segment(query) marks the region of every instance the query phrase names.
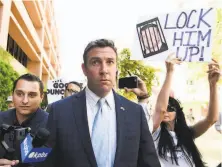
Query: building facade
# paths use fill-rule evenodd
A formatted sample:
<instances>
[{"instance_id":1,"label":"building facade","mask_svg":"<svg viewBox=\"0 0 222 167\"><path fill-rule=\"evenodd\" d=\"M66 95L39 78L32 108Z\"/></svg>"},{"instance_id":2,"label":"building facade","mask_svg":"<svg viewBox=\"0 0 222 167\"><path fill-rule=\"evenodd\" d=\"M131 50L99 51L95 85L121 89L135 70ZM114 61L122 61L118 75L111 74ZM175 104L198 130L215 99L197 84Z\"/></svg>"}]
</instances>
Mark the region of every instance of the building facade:
<instances>
[{"instance_id":1,"label":"building facade","mask_svg":"<svg viewBox=\"0 0 222 167\"><path fill-rule=\"evenodd\" d=\"M61 66L59 58L58 45L58 37L56 23L55 21L53 0L30 1L24 0L19 1L11 0L0 0L0 46L14 57L11 62L15 70L19 72L25 69L29 72L36 75L46 84L48 80L60 76Z\"/></svg>"}]
</instances>

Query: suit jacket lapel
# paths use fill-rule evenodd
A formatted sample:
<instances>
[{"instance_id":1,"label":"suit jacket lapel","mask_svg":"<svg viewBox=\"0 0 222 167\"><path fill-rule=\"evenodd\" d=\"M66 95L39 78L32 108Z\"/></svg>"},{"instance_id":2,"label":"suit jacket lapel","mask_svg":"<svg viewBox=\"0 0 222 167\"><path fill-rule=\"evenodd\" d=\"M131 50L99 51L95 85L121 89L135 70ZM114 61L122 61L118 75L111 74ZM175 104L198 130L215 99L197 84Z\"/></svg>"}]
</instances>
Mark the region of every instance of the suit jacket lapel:
<instances>
[{"instance_id":1,"label":"suit jacket lapel","mask_svg":"<svg viewBox=\"0 0 222 167\"><path fill-rule=\"evenodd\" d=\"M92 167L97 167L96 161L93 150L91 142L90 134L89 131L87 114L86 101L85 91L86 90L82 91L77 95L76 94L77 101L75 98L75 102L73 104L73 109L75 117L76 124L82 141L82 143L84 147L85 151L87 154L89 160Z\"/></svg>"},{"instance_id":2,"label":"suit jacket lapel","mask_svg":"<svg viewBox=\"0 0 222 167\"><path fill-rule=\"evenodd\" d=\"M125 131L125 116L126 112L127 112L125 107L123 105L121 101L121 99L119 95L118 95L114 92L115 101L116 113L116 117L117 131L116 135L117 139L117 144L116 153L115 157L114 166L119 166L117 165L118 159L123 150L122 149L122 144L124 143L123 139L124 141Z\"/></svg>"}]
</instances>

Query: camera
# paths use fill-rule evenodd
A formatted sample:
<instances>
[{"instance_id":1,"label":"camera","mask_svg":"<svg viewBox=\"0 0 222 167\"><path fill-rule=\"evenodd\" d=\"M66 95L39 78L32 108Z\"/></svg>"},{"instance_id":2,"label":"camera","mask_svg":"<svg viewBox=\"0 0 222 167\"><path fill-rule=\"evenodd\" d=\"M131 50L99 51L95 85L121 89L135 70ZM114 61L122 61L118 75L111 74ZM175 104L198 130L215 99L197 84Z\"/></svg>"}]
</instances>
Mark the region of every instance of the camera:
<instances>
[{"instance_id":1,"label":"camera","mask_svg":"<svg viewBox=\"0 0 222 167\"><path fill-rule=\"evenodd\" d=\"M118 84L120 89L122 89L126 87L127 88L137 88L138 86L138 78L135 76L132 76L128 77L120 78Z\"/></svg>"},{"instance_id":2,"label":"camera","mask_svg":"<svg viewBox=\"0 0 222 167\"><path fill-rule=\"evenodd\" d=\"M15 148L10 148L7 143L4 139L5 139L5 135L7 134L9 138L10 139L8 140L13 142L13 146L15 146L15 143L24 139L29 132L30 134L31 128L27 127L27 128L15 126L8 125L6 124L2 124L0 128L0 143L5 150L6 152L4 158L11 160L15 159L16 155Z\"/></svg>"}]
</instances>

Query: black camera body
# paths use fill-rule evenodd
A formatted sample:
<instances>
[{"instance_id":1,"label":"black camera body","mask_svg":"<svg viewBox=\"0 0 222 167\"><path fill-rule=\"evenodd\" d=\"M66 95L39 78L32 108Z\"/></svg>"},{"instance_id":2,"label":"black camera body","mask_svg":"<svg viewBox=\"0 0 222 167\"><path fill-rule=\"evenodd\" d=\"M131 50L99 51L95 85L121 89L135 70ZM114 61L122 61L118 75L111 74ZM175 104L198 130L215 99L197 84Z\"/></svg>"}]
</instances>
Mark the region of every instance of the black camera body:
<instances>
[{"instance_id":1,"label":"black camera body","mask_svg":"<svg viewBox=\"0 0 222 167\"><path fill-rule=\"evenodd\" d=\"M0 143L4 149L5 149L6 153L4 157L5 158L10 160L14 160L17 156L15 150L17 149L15 148L10 148L4 139L6 134L9 138L10 139L8 140L13 142L13 146L18 142L16 141L21 141L26 137L29 132L30 134L31 128L27 127L26 128L22 127L8 125L6 124L2 124L0 128Z\"/></svg>"},{"instance_id":2,"label":"black camera body","mask_svg":"<svg viewBox=\"0 0 222 167\"><path fill-rule=\"evenodd\" d=\"M27 127L26 128L22 127L8 125L6 124L2 124L2 126L0 128L0 141L3 140L4 140L4 136L5 134L9 134L10 138L11 141L18 140L23 140L26 136L31 130L31 128Z\"/></svg>"}]
</instances>

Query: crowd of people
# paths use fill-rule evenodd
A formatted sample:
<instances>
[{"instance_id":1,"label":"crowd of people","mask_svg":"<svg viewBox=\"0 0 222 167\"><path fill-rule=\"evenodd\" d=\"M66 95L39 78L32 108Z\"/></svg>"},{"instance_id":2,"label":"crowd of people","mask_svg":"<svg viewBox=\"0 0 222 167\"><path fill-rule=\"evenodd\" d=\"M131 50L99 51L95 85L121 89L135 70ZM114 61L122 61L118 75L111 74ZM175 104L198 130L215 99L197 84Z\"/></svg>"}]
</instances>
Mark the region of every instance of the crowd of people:
<instances>
[{"instance_id":1,"label":"crowd of people","mask_svg":"<svg viewBox=\"0 0 222 167\"><path fill-rule=\"evenodd\" d=\"M84 50L82 68L83 72L87 78L87 84L84 89L78 82L70 82L66 85L65 92L65 98L47 106L47 112L39 108L43 98L43 83L37 76L30 74L25 74L21 76L14 82L12 94L7 100L9 110L0 113L0 124L5 124L31 128L31 133L35 134L39 128L45 127L49 130L50 136L47 142L52 148L52 151L44 162L33 164L19 163L19 157L12 159L8 159L4 156L6 152L0 145L0 167L8 167L12 166L23 167L30 167L34 166L47 167L127 167L174 167L178 166L185 167L202 167L207 166L203 160L200 152L195 144L195 139L201 136L211 127L215 124L216 129L221 133L221 114L219 117L219 106L218 83L220 76L220 70L218 62L214 60L208 65L209 69L207 73L210 93L209 100L209 106L207 115L203 120L196 122L189 127L186 121L182 105L179 100L174 97L170 96L173 75L175 70L174 66L183 63L179 58L175 58L173 54L169 55L166 61L166 77L158 96L155 106L154 113L150 116L148 109L148 105L149 97L145 82L138 77L138 87L133 89L125 88L126 92L132 92L137 96L138 104L126 99L116 93L117 79L117 49L112 41L105 39L99 39L89 43ZM12 141L7 137L6 142L13 146Z\"/></svg>"}]
</instances>

